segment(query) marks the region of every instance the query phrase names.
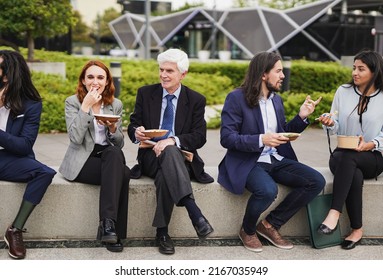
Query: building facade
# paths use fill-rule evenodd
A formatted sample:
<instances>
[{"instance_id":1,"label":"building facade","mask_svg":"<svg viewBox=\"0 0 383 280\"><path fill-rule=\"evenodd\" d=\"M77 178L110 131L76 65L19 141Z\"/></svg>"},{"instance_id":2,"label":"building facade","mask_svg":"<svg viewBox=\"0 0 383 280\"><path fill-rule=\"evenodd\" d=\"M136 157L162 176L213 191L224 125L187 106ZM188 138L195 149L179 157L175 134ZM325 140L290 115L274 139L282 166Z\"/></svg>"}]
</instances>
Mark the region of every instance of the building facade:
<instances>
[{"instance_id":1,"label":"building facade","mask_svg":"<svg viewBox=\"0 0 383 280\"><path fill-rule=\"evenodd\" d=\"M217 58L221 51L229 52L232 59L247 59L260 51L277 51L283 56L288 56L294 58L306 58L312 60L328 60L339 61L344 56L351 56L363 48L374 48L383 54L383 46L381 32L382 26L383 1L371 0L321 0L316 2L285 10L278 10L260 6L222 10L195 8L158 17L150 17L148 24L144 15L127 12L113 21L109 25L120 47L126 50L130 49L141 50L146 47L146 31L150 34L149 47L153 52L166 48L175 47L184 49L191 58L196 57L201 50L210 51L211 58Z\"/></svg>"}]
</instances>

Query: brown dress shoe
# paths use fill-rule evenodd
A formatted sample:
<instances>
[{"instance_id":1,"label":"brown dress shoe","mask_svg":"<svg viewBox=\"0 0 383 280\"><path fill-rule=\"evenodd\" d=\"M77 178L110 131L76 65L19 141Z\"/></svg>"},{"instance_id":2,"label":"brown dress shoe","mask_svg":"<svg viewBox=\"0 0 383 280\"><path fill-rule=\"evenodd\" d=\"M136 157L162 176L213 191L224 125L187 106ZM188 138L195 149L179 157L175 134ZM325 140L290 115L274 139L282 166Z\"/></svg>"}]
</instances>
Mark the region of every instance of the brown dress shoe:
<instances>
[{"instance_id":1,"label":"brown dress shoe","mask_svg":"<svg viewBox=\"0 0 383 280\"><path fill-rule=\"evenodd\" d=\"M242 226L239 233L239 238L240 238L245 248L251 251L256 252L261 252L262 250L262 244L258 238L256 234L250 235L246 234Z\"/></svg>"},{"instance_id":2,"label":"brown dress shoe","mask_svg":"<svg viewBox=\"0 0 383 280\"><path fill-rule=\"evenodd\" d=\"M26 231L24 230L26 229L22 230L9 226L6 231L4 238L4 239L7 244L9 248L8 253L12 258L17 259L21 259L25 258L26 254L26 249L24 244L23 239L22 233Z\"/></svg>"},{"instance_id":3,"label":"brown dress shoe","mask_svg":"<svg viewBox=\"0 0 383 280\"><path fill-rule=\"evenodd\" d=\"M266 239L270 242L275 246L282 249L291 249L293 248L293 244L287 240L282 237L277 230L273 227L267 228L263 225L262 221L260 222L259 222L256 228L257 233Z\"/></svg>"}]
</instances>

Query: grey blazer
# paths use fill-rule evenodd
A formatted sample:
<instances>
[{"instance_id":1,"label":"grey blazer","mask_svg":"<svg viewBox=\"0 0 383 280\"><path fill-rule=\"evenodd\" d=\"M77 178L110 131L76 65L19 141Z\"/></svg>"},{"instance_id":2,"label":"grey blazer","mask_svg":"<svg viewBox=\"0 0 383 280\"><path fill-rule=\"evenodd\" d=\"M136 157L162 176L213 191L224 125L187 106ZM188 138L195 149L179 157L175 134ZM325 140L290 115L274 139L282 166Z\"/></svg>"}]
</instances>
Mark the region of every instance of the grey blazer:
<instances>
[{"instance_id":1,"label":"grey blazer","mask_svg":"<svg viewBox=\"0 0 383 280\"><path fill-rule=\"evenodd\" d=\"M94 117L92 112L86 113L81 110L81 104L75 94L66 99L65 104L65 111L66 125L70 143L63 160L59 168L59 172L68 180L72 181L77 177L93 149L95 144L95 138ZM124 138L121 117L117 124L117 129L114 134L110 134L107 128L105 128L106 137L109 144L122 148L124 144ZM104 114L118 115L122 117L123 105L121 101L115 98L112 104L105 106L103 110Z\"/></svg>"}]
</instances>

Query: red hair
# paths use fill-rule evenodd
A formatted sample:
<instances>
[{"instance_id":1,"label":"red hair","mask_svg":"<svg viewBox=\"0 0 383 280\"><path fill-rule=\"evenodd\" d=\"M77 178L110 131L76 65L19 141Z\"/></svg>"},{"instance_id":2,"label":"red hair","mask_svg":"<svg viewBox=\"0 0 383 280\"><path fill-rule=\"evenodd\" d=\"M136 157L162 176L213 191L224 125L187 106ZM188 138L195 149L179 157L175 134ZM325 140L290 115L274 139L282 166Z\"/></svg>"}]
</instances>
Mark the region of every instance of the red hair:
<instances>
[{"instance_id":1,"label":"red hair","mask_svg":"<svg viewBox=\"0 0 383 280\"><path fill-rule=\"evenodd\" d=\"M104 104L105 105L109 105L113 103L114 97L115 87L113 83L113 79L111 73L109 69L106 65L99 61L95 61L93 60L86 63L83 68L78 79L77 92L77 96L81 104L83 100L87 93L87 89L86 88L83 84L83 80L85 79L85 74L88 68L92 66L97 66L103 69L106 73L106 81L107 83L105 87L104 92L102 95L102 100Z\"/></svg>"}]
</instances>

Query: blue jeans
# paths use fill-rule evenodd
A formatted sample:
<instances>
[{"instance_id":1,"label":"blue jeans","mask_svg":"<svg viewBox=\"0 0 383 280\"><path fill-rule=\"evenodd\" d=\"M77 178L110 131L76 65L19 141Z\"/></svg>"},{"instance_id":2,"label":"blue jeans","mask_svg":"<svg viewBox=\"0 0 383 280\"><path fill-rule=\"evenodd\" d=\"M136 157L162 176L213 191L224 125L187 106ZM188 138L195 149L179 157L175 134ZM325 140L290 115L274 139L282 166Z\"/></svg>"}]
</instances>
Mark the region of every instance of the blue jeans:
<instances>
[{"instance_id":1,"label":"blue jeans","mask_svg":"<svg viewBox=\"0 0 383 280\"><path fill-rule=\"evenodd\" d=\"M247 178L246 188L251 194L247 204L246 210L243 221L243 226L246 233L251 234L256 233L256 224L261 214L270 206L277 196L278 192L278 188L277 184L281 184L292 188L292 190L278 206L266 216L266 220L277 230L284 224L299 210L308 203L320 193L326 184L324 177L319 172L308 166L296 161L285 158L279 161L272 157L272 163L256 163L254 167L250 172Z\"/></svg>"}]
</instances>

